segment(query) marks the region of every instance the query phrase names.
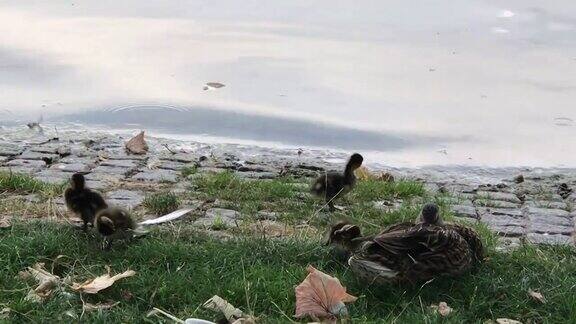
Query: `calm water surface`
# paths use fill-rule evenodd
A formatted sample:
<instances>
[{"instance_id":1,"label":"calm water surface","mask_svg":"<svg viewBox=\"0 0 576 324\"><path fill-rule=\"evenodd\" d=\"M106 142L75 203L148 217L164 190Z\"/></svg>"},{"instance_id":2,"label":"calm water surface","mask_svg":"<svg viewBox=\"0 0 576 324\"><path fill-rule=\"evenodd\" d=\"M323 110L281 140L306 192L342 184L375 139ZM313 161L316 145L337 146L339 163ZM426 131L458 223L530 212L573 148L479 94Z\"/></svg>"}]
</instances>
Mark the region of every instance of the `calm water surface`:
<instances>
[{"instance_id":1,"label":"calm water surface","mask_svg":"<svg viewBox=\"0 0 576 324\"><path fill-rule=\"evenodd\" d=\"M406 1L229 1L110 1L17 1L0 1L0 125L19 125L42 118L43 122L114 130L141 129L164 136L285 147L309 147L364 152L370 159L396 166L439 164L506 166L576 166L575 124L576 116L576 1L411 1L409 6ZM203 90L205 82L221 82L226 87L207 91Z\"/></svg>"}]
</instances>

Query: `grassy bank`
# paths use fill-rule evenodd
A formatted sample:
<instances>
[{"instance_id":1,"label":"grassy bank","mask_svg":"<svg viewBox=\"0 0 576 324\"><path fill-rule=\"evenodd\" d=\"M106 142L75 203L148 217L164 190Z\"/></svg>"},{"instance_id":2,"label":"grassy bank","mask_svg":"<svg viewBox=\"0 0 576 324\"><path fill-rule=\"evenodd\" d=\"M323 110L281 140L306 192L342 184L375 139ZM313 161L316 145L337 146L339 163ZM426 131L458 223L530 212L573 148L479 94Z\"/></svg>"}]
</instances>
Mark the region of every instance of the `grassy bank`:
<instances>
[{"instance_id":1,"label":"grassy bank","mask_svg":"<svg viewBox=\"0 0 576 324\"><path fill-rule=\"evenodd\" d=\"M307 264L340 278L350 293L361 298L348 307L354 323L480 323L498 318L510 318L533 323L557 323L576 318L576 250L566 247L540 247L524 246L509 254L495 253L494 239L485 229L480 227L489 250L488 259L478 270L456 279L443 278L415 287L381 286L366 286L355 278L321 241L327 224L339 218L347 218L361 225L369 233L387 224L415 217L423 201L435 200L440 202L447 218L451 218L443 203L445 197L429 195L418 183L403 181L392 183L364 180L349 197L337 203L347 209L330 217L319 211L323 204L306 194L306 183L290 178L274 180L242 180L229 172L215 175L195 175L189 182L189 191L178 196L178 201L217 199L219 204L242 212L244 219L239 229L227 229L238 238L225 241L217 240L192 228L188 219L153 229L149 235L128 244L117 243L111 251L106 253L99 251L99 240L92 234L87 235L66 225L41 221L14 220L11 228L0 230L0 308L11 308L7 322L73 322L78 321L98 323L139 322L158 322L157 318L146 319L146 313L156 306L181 318L198 317L213 320L218 317L200 306L216 293L243 310L258 317L265 323L291 322L294 311L294 287L305 278ZM57 295L43 305L26 302L24 298L35 283L17 278L19 271L38 262L44 262L47 268L62 277L71 277L76 283L103 274L107 265L116 273L131 269L137 272L135 276L121 281L97 295ZM305 224L312 229L307 235L296 235L275 239L263 239L243 230L256 222L258 210L278 213L278 222L294 228ZM107 311L82 312L82 304L110 301L120 301L119 305ZM150 214L170 204L174 199L157 196L146 204ZM445 301L455 310L446 318L442 318L427 307ZM374 200L396 202L400 205L394 211L386 212L374 207ZM548 301L544 304L531 299L528 294L529 289L540 291Z\"/></svg>"}]
</instances>

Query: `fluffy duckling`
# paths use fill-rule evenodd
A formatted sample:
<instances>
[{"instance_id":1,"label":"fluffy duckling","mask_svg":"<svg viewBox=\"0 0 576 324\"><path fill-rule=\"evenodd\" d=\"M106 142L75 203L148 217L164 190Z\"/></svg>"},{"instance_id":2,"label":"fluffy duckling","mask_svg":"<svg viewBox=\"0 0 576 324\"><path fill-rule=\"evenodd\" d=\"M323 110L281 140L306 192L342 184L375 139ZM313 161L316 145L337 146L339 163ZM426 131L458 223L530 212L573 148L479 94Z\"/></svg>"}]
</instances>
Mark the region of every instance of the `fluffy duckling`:
<instances>
[{"instance_id":1,"label":"fluffy duckling","mask_svg":"<svg viewBox=\"0 0 576 324\"><path fill-rule=\"evenodd\" d=\"M135 229L136 229L137 225L128 212L119 208L112 207L100 211L96 216L94 225L97 231L104 237L103 246L103 250L109 250L111 247L113 239L124 239L131 238Z\"/></svg>"},{"instance_id":2,"label":"fluffy duckling","mask_svg":"<svg viewBox=\"0 0 576 324\"><path fill-rule=\"evenodd\" d=\"M70 186L65 191L64 196L66 204L69 210L80 216L83 221L83 226L82 228L86 233L88 224L93 224L96 213L102 209L107 208L107 204L100 194L86 187L84 175L76 173L71 176Z\"/></svg>"},{"instance_id":3,"label":"fluffy duckling","mask_svg":"<svg viewBox=\"0 0 576 324\"><path fill-rule=\"evenodd\" d=\"M359 154L355 153L350 158L346 165L345 169L343 173L331 172L325 174L317 178L312 185L311 190L312 194L325 199L331 211L335 210L333 200L342 196L352 190L356 182L356 178L354 171L362 165L363 161L363 157Z\"/></svg>"},{"instance_id":4,"label":"fluffy duckling","mask_svg":"<svg viewBox=\"0 0 576 324\"><path fill-rule=\"evenodd\" d=\"M414 283L431 279L443 275L454 276L459 275L470 269L475 263L483 260L483 246L478 234L472 229L464 226L453 224L444 224L438 212L438 207L433 204L427 204L422 211L419 223L403 223L392 226L374 236L362 237L360 230L357 226L349 224L336 224L331 232L330 242L341 246L348 250L351 255L348 261L352 271L359 277L369 282L384 283Z\"/></svg>"}]
</instances>

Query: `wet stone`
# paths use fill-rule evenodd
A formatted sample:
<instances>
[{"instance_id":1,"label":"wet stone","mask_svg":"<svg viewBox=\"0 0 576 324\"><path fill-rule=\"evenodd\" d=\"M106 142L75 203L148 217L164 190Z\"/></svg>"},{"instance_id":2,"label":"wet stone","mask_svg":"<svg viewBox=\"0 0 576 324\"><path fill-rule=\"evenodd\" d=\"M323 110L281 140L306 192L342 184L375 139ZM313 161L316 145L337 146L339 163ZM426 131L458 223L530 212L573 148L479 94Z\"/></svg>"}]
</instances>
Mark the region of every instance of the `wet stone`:
<instances>
[{"instance_id":1,"label":"wet stone","mask_svg":"<svg viewBox=\"0 0 576 324\"><path fill-rule=\"evenodd\" d=\"M102 166L112 167L129 169L138 167L139 162L135 160L124 159L126 160L117 160L109 159L104 161L103 161L99 164Z\"/></svg>"},{"instance_id":2,"label":"wet stone","mask_svg":"<svg viewBox=\"0 0 576 324\"><path fill-rule=\"evenodd\" d=\"M475 208L471 206L465 205L453 205L455 206L451 206L452 211L456 217L474 218L474 219L478 218L478 215Z\"/></svg>"},{"instance_id":3,"label":"wet stone","mask_svg":"<svg viewBox=\"0 0 576 324\"><path fill-rule=\"evenodd\" d=\"M84 157L72 156L68 156L63 158L58 162L68 164L85 164L91 166L89 167L94 167L96 164L96 159L92 157Z\"/></svg>"},{"instance_id":4,"label":"wet stone","mask_svg":"<svg viewBox=\"0 0 576 324\"><path fill-rule=\"evenodd\" d=\"M58 160L60 156L56 154L45 153L30 151L32 150L28 150L24 152L19 156L20 159L35 160L40 160L53 162Z\"/></svg>"},{"instance_id":5,"label":"wet stone","mask_svg":"<svg viewBox=\"0 0 576 324\"><path fill-rule=\"evenodd\" d=\"M144 198L144 193L137 191L124 190L120 189L122 190L117 190L106 193L107 202L112 205L118 206L130 209L134 208L138 206L143 202Z\"/></svg>"},{"instance_id":6,"label":"wet stone","mask_svg":"<svg viewBox=\"0 0 576 324\"><path fill-rule=\"evenodd\" d=\"M185 163L173 161L161 161L161 162L158 166L159 169L178 171L184 168L185 167L193 167L196 165L193 163Z\"/></svg>"},{"instance_id":7,"label":"wet stone","mask_svg":"<svg viewBox=\"0 0 576 324\"><path fill-rule=\"evenodd\" d=\"M40 181L41 181L52 184L59 184L69 180L70 175L65 173L58 170L48 169L46 169L34 175L34 178Z\"/></svg>"},{"instance_id":8,"label":"wet stone","mask_svg":"<svg viewBox=\"0 0 576 324\"><path fill-rule=\"evenodd\" d=\"M91 180L87 180L86 182L86 186L91 189L98 190L102 190L109 187L109 186L106 182L102 181Z\"/></svg>"},{"instance_id":9,"label":"wet stone","mask_svg":"<svg viewBox=\"0 0 576 324\"><path fill-rule=\"evenodd\" d=\"M200 161L198 155L191 153L177 153L175 154L165 155L160 158L161 160L176 161L174 162L188 163Z\"/></svg>"},{"instance_id":10,"label":"wet stone","mask_svg":"<svg viewBox=\"0 0 576 324\"><path fill-rule=\"evenodd\" d=\"M45 167L46 165L45 161L39 160L31 160L19 159L15 159L10 161L9 161L4 165L11 167L24 167L38 169L38 170Z\"/></svg>"},{"instance_id":11,"label":"wet stone","mask_svg":"<svg viewBox=\"0 0 576 324\"><path fill-rule=\"evenodd\" d=\"M130 169L128 168L120 167L104 166L100 165L92 170L93 173L101 173L111 175L121 176L125 176L128 171L129 173Z\"/></svg>"},{"instance_id":12,"label":"wet stone","mask_svg":"<svg viewBox=\"0 0 576 324\"><path fill-rule=\"evenodd\" d=\"M514 194L513 193L501 192L479 191L476 196L478 200L479 199L496 200L509 202L517 204L521 204L522 203L520 199Z\"/></svg>"},{"instance_id":13,"label":"wet stone","mask_svg":"<svg viewBox=\"0 0 576 324\"><path fill-rule=\"evenodd\" d=\"M59 170L59 171L73 173L82 172L82 173L90 171L90 166L86 164L78 163L69 163L71 164L63 163L58 163L56 164L51 166L50 169Z\"/></svg>"},{"instance_id":14,"label":"wet stone","mask_svg":"<svg viewBox=\"0 0 576 324\"><path fill-rule=\"evenodd\" d=\"M510 236L512 237L521 236L525 234L525 228L520 226L499 225L487 224L488 228L493 231L502 236Z\"/></svg>"},{"instance_id":15,"label":"wet stone","mask_svg":"<svg viewBox=\"0 0 576 324\"><path fill-rule=\"evenodd\" d=\"M524 226L526 222L525 220L521 218L517 218L505 215L499 215L487 214L482 216L481 220L482 222L488 224L486 225L505 226Z\"/></svg>"},{"instance_id":16,"label":"wet stone","mask_svg":"<svg viewBox=\"0 0 576 324\"><path fill-rule=\"evenodd\" d=\"M543 233L562 234L569 235L574 232L574 227L572 226L559 225L547 223L534 222L530 222L528 228L529 232L536 233Z\"/></svg>"},{"instance_id":17,"label":"wet stone","mask_svg":"<svg viewBox=\"0 0 576 324\"><path fill-rule=\"evenodd\" d=\"M544 208L547 209L560 209L564 210L568 209L568 205L564 202L552 201L545 201L539 200L537 201L527 201L525 204L526 207Z\"/></svg>"},{"instance_id":18,"label":"wet stone","mask_svg":"<svg viewBox=\"0 0 576 324\"><path fill-rule=\"evenodd\" d=\"M477 206L486 207L507 208L519 208L521 204L518 204L506 201L498 200L478 199L474 201L474 205Z\"/></svg>"},{"instance_id":19,"label":"wet stone","mask_svg":"<svg viewBox=\"0 0 576 324\"><path fill-rule=\"evenodd\" d=\"M168 182L173 183L177 182L178 178L178 173L174 171L170 170L161 170L163 169L149 170L147 169L132 176L132 179L141 181L162 182Z\"/></svg>"},{"instance_id":20,"label":"wet stone","mask_svg":"<svg viewBox=\"0 0 576 324\"><path fill-rule=\"evenodd\" d=\"M536 244L560 245L566 245L573 244L573 241L571 237L567 235L551 234L529 233L527 236L527 240L529 243Z\"/></svg>"},{"instance_id":21,"label":"wet stone","mask_svg":"<svg viewBox=\"0 0 576 324\"><path fill-rule=\"evenodd\" d=\"M524 218L524 216L523 212L519 209L510 209L500 208L482 207L478 207L477 210L479 215L481 219L486 215L490 214L495 215L504 215L513 217L518 218Z\"/></svg>"},{"instance_id":22,"label":"wet stone","mask_svg":"<svg viewBox=\"0 0 576 324\"><path fill-rule=\"evenodd\" d=\"M207 210L204 216L200 218L193 222L193 225L208 227L208 228L213 226L216 224L223 224L227 227L236 227L238 222L240 219L240 213L234 210L218 208L212 208Z\"/></svg>"},{"instance_id":23,"label":"wet stone","mask_svg":"<svg viewBox=\"0 0 576 324\"><path fill-rule=\"evenodd\" d=\"M21 154L24 150L24 145L19 145L11 143L1 142L0 143L0 156L13 156Z\"/></svg>"}]
</instances>

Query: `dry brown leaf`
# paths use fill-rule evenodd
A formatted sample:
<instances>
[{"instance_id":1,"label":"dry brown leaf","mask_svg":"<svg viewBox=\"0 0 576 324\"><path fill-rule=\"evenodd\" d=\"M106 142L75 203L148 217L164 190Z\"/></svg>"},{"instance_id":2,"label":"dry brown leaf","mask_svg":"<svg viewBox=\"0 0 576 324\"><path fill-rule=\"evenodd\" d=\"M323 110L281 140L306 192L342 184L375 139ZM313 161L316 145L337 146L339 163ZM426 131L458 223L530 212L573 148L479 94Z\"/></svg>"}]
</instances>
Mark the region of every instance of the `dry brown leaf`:
<instances>
[{"instance_id":1,"label":"dry brown leaf","mask_svg":"<svg viewBox=\"0 0 576 324\"><path fill-rule=\"evenodd\" d=\"M94 304L86 303L83 306L83 310L86 311L105 310L111 309L112 308L118 305L121 302L108 301L110 302Z\"/></svg>"},{"instance_id":2,"label":"dry brown leaf","mask_svg":"<svg viewBox=\"0 0 576 324\"><path fill-rule=\"evenodd\" d=\"M126 148L129 153L138 154L146 154L149 148L144 138L144 131L141 131L140 133L128 141L125 145Z\"/></svg>"},{"instance_id":3,"label":"dry brown leaf","mask_svg":"<svg viewBox=\"0 0 576 324\"><path fill-rule=\"evenodd\" d=\"M34 289L30 290L25 298L26 300L39 303L44 301L50 297L55 289L60 286L61 280L59 277L54 275L50 273L44 269L44 263L37 263L32 267L28 267L27 271L30 277L34 278L38 282L38 286Z\"/></svg>"},{"instance_id":4,"label":"dry brown leaf","mask_svg":"<svg viewBox=\"0 0 576 324\"><path fill-rule=\"evenodd\" d=\"M0 229L4 229L9 228L11 227L11 223L9 219L5 218L0 218Z\"/></svg>"},{"instance_id":5,"label":"dry brown leaf","mask_svg":"<svg viewBox=\"0 0 576 324\"><path fill-rule=\"evenodd\" d=\"M347 293L346 288L341 285L339 280L324 273L310 266L306 269L309 273L305 280L295 288L296 296L296 318L302 318L308 316L319 319L328 318L330 319L347 315L347 310L344 303L354 302L357 298Z\"/></svg>"},{"instance_id":6,"label":"dry brown leaf","mask_svg":"<svg viewBox=\"0 0 576 324\"><path fill-rule=\"evenodd\" d=\"M75 283L72 285L72 289L89 294L95 294L113 285L117 280L133 276L137 273L132 270L128 270L124 272L111 277L109 273L87 281L81 284Z\"/></svg>"},{"instance_id":7,"label":"dry brown leaf","mask_svg":"<svg viewBox=\"0 0 576 324\"><path fill-rule=\"evenodd\" d=\"M203 307L214 311L221 312L225 317L229 321L233 321L244 317L243 313L240 309L236 308L225 300L219 296L215 295L203 304Z\"/></svg>"},{"instance_id":8,"label":"dry brown leaf","mask_svg":"<svg viewBox=\"0 0 576 324\"><path fill-rule=\"evenodd\" d=\"M498 318L496 321L497 324L523 324L522 322L510 319L504 318Z\"/></svg>"},{"instance_id":9,"label":"dry brown leaf","mask_svg":"<svg viewBox=\"0 0 576 324\"><path fill-rule=\"evenodd\" d=\"M132 299L133 298L133 294L130 291L126 290L121 290L121 295L124 300L128 301Z\"/></svg>"},{"instance_id":10,"label":"dry brown leaf","mask_svg":"<svg viewBox=\"0 0 576 324\"><path fill-rule=\"evenodd\" d=\"M544 304L545 302L546 304L546 300L545 298L540 292L529 289L528 293L530 297L531 297L535 300L540 302Z\"/></svg>"}]
</instances>

